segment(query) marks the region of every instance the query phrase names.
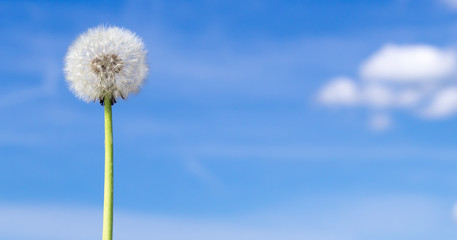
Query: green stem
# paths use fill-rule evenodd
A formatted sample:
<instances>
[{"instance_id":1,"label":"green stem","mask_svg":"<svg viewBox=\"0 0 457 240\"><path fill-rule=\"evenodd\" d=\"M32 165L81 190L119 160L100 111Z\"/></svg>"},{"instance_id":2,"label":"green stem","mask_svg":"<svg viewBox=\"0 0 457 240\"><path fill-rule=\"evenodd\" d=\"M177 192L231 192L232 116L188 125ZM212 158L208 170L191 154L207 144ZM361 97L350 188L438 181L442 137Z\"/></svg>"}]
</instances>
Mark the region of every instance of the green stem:
<instances>
[{"instance_id":1,"label":"green stem","mask_svg":"<svg viewBox=\"0 0 457 240\"><path fill-rule=\"evenodd\" d=\"M112 240L113 224L113 139L112 132L113 134L112 125L112 109L111 102L109 98L105 98L104 104L105 127L105 171L104 200L103 223L103 240Z\"/></svg>"}]
</instances>

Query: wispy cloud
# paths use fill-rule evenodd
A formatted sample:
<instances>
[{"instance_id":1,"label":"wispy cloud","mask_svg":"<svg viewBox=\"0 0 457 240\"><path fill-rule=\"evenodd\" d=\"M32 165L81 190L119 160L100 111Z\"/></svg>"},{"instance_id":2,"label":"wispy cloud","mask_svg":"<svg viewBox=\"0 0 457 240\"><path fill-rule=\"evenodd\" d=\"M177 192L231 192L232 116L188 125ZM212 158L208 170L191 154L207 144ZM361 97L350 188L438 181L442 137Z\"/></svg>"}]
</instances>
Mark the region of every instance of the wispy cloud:
<instances>
[{"instance_id":1,"label":"wispy cloud","mask_svg":"<svg viewBox=\"0 0 457 240\"><path fill-rule=\"evenodd\" d=\"M372 118L370 122L370 127L375 130L382 131L391 127L392 123L390 117L386 115L380 114L372 116Z\"/></svg>"},{"instance_id":2,"label":"wispy cloud","mask_svg":"<svg viewBox=\"0 0 457 240\"><path fill-rule=\"evenodd\" d=\"M203 164L195 159L192 159L188 161L187 160L185 165L188 171L193 175L203 182L216 190L221 190L221 186L222 187L220 182L217 178L207 167L203 166Z\"/></svg>"},{"instance_id":3,"label":"wispy cloud","mask_svg":"<svg viewBox=\"0 0 457 240\"><path fill-rule=\"evenodd\" d=\"M311 239L334 240L362 239L371 236L377 236L387 238L395 236L404 239L428 239L439 231L449 234L452 224L451 214L453 206L447 206L433 200L418 196L387 196L380 195L371 197L353 196L339 197L337 201L330 201L328 197L323 196L316 198L311 197L303 198L268 209L239 216L222 219L218 218L173 217L121 211L115 212L114 233L117 239L149 239L180 240L184 239L193 240L208 240L219 239L224 240L243 239L248 240ZM44 205L15 205L1 204L0 209L0 238L12 238L21 240L96 239L100 237L102 210L94 208Z\"/></svg>"},{"instance_id":4,"label":"wispy cloud","mask_svg":"<svg viewBox=\"0 0 457 240\"><path fill-rule=\"evenodd\" d=\"M7 93L1 91L0 102L0 109L25 103L44 97L49 97L56 93L58 84L62 77L59 59L51 57L46 54L39 54L29 57L35 60L30 64L21 63L22 59L13 59L10 61L16 62L20 67L15 67L14 71L24 73L28 73L36 79L41 79L40 84L36 86L26 87L18 87ZM38 48L42 48L44 46L35 46ZM31 61L29 58L25 61ZM33 65L33 67L27 66L29 65Z\"/></svg>"},{"instance_id":5,"label":"wispy cloud","mask_svg":"<svg viewBox=\"0 0 457 240\"><path fill-rule=\"evenodd\" d=\"M369 160L376 161L380 160L385 161L396 161L400 160L405 161L415 161L422 159L437 161L448 161L457 158L457 150L452 147L430 147L402 145L364 146L359 147L350 145L330 146L323 146L303 144L287 145L281 145L277 144L271 145L258 145L254 144L248 145L218 144L200 144L196 145L174 146L167 152L180 152L181 154L209 159L230 159L230 161L234 161L250 159L253 160L306 161L344 161L363 161ZM392 124L390 123L376 123L379 124ZM388 120L377 120L380 121L390 121Z\"/></svg>"},{"instance_id":6,"label":"wispy cloud","mask_svg":"<svg viewBox=\"0 0 457 240\"><path fill-rule=\"evenodd\" d=\"M440 0L440 2L453 9L457 9L457 0Z\"/></svg>"}]
</instances>

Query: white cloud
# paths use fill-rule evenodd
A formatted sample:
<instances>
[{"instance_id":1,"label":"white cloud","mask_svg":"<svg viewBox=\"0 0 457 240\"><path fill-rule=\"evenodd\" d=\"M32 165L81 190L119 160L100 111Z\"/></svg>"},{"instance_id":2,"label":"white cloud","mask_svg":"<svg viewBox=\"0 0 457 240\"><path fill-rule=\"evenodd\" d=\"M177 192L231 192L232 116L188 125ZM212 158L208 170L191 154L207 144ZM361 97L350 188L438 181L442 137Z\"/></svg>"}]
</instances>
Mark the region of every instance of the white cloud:
<instances>
[{"instance_id":1,"label":"white cloud","mask_svg":"<svg viewBox=\"0 0 457 240\"><path fill-rule=\"evenodd\" d=\"M437 118L441 118L449 116L457 112L457 87L451 87L440 90L434 97L429 105L424 112L426 117Z\"/></svg>"},{"instance_id":2,"label":"white cloud","mask_svg":"<svg viewBox=\"0 0 457 240\"><path fill-rule=\"evenodd\" d=\"M456 63L456 56L454 52L446 49L442 49L428 45L403 45L387 44L376 52L361 65L360 70L361 77L367 80L380 81L403 82L431 81L444 78L449 76L455 71Z\"/></svg>"},{"instance_id":3,"label":"white cloud","mask_svg":"<svg viewBox=\"0 0 457 240\"><path fill-rule=\"evenodd\" d=\"M390 112L394 110L409 111L430 119L447 117L457 113L457 84L453 78L457 68L456 53L452 50L423 44L419 45L404 45L386 44L360 65L360 79L356 80L345 78L338 78L330 80L320 91L319 98L320 102L326 105L342 105L348 107L355 107L355 106L368 108L376 113L380 108L387 116L391 116ZM383 116L371 116L369 126L375 130L386 130L392 125L392 120Z\"/></svg>"},{"instance_id":4,"label":"white cloud","mask_svg":"<svg viewBox=\"0 0 457 240\"><path fill-rule=\"evenodd\" d=\"M321 103L329 105L352 105L356 104L359 98L359 91L355 83L352 79L345 77L338 77L333 79L323 87L318 96L318 99Z\"/></svg>"}]
</instances>

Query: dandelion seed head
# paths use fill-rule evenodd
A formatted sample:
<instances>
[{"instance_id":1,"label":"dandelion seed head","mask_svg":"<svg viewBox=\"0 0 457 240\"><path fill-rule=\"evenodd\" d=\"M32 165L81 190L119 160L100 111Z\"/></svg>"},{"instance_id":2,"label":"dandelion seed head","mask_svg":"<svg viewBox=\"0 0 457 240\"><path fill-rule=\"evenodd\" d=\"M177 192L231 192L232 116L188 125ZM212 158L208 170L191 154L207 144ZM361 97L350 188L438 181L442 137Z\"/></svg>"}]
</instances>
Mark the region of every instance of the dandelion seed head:
<instances>
[{"instance_id":1,"label":"dandelion seed head","mask_svg":"<svg viewBox=\"0 0 457 240\"><path fill-rule=\"evenodd\" d=\"M64 70L66 79L72 92L78 97L88 102L98 100L102 103L107 96L111 99L111 103L116 102L117 97L126 98L132 93L137 93L140 89L145 79L148 72L148 68L146 62L146 52L143 42L138 36L127 29L116 27L99 26L91 29L80 35L70 47L65 58L65 66Z\"/></svg>"}]
</instances>

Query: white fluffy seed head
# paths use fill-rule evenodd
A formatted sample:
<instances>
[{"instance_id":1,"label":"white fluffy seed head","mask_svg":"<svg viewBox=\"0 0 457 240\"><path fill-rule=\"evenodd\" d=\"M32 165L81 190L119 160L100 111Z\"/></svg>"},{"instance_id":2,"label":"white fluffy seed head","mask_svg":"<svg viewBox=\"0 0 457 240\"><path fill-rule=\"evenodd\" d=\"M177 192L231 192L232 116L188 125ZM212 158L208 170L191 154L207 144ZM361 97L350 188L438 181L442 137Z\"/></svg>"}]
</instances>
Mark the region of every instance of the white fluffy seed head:
<instances>
[{"instance_id":1,"label":"white fluffy seed head","mask_svg":"<svg viewBox=\"0 0 457 240\"><path fill-rule=\"evenodd\" d=\"M103 105L104 99L108 97L112 103L116 102L117 97L126 98L129 94L138 92L144 81L148 72L148 68L146 62L146 52L143 42L137 35L126 29L115 27L100 26L91 29L80 35L70 47L65 58L65 66L64 70L66 79L72 92L78 97L88 102L99 100Z\"/></svg>"}]
</instances>

